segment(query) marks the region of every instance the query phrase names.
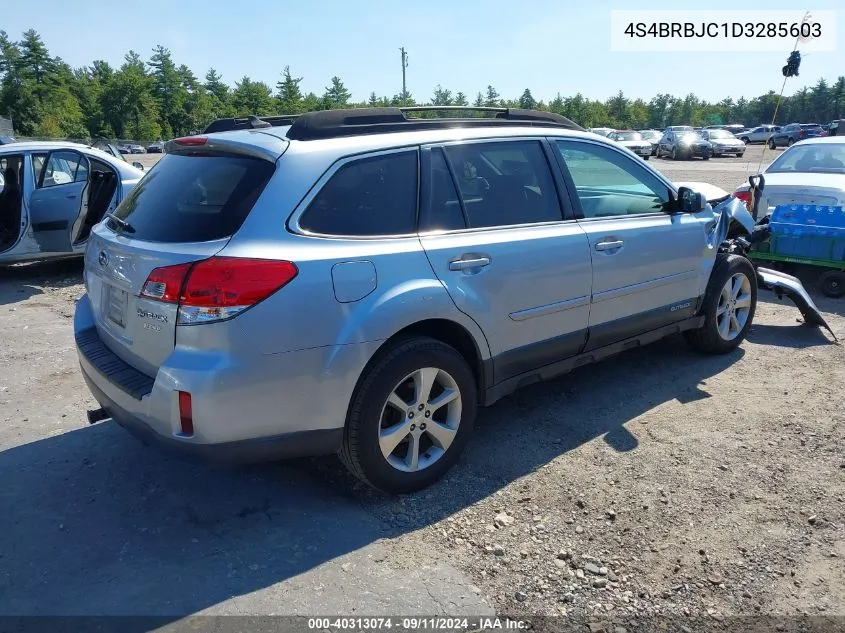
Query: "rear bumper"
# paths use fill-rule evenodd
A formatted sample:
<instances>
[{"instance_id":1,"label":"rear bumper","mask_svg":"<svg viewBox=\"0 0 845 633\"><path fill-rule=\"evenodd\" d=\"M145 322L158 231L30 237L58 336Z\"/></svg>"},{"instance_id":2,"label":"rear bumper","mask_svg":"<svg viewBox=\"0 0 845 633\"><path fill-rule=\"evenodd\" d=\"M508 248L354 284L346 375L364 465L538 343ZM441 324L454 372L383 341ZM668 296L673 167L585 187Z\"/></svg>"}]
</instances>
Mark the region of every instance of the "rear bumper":
<instances>
[{"instance_id":1,"label":"rear bumper","mask_svg":"<svg viewBox=\"0 0 845 633\"><path fill-rule=\"evenodd\" d=\"M98 385L96 379L82 366L82 375L91 393L108 415L120 426L146 445L158 447L170 454L196 460L215 465L232 465L262 462L300 457L331 454L338 451L343 441L343 428L295 432L269 437L212 444L191 443L160 434L133 413L124 409L110 398Z\"/></svg>"},{"instance_id":2,"label":"rear bumper","mask_svg":"<svg viewBox=\"0 0 845 633\"><path fill-rule=\"evenodd\" d=\"M357 379L376 343L310 349L269 355L246 349L241 356L230 350L203 350L176 348L153 377L141 373L112 352L99 337L89 299L86 294L77 303L74 319L74 330L80 367L89 389L100 405L117 423L145 442L213 462L239 463L335 453L341 447L346 414ZM194 435L184 435L181 430L178 400L178 391L190 392L193 402Z\"/></svg>"}]
</instances>

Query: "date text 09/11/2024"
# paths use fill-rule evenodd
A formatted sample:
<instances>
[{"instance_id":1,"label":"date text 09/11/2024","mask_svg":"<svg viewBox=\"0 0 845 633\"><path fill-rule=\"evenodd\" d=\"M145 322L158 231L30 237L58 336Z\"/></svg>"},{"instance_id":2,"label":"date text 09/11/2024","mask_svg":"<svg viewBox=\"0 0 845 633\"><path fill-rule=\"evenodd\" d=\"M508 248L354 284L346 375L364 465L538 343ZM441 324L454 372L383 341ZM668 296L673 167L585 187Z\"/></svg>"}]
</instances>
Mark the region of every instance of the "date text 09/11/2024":
<instances>
[{"instance_id":1,"label":"date text 09/11/2024","mask_svg":"<svg viewBox=\"0 0 845 633\"><path fill-rule=\"evenodd\" d=\"M637 23L628 23L624 31L625 35L634 38L730 38L818 38L822 36L821 24L817 22L789 23L785 22L753 23L728 22L718 23L669 22Z\"/></svg>"}]
</instances>

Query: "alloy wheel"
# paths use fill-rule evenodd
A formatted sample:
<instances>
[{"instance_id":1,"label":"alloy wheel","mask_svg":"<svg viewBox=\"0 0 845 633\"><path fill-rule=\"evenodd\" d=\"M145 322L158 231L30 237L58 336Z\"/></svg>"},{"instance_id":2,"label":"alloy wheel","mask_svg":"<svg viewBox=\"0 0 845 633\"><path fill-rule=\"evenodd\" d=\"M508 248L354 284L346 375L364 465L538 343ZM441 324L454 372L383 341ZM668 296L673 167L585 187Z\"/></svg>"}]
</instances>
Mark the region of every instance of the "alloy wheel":
<instances>
[{"instance_id":1,"label":"alloy wheel","mask_svg":"<svg viewBox=\"0 0 845 633\"><path fill-rule=\"evenodd\" d=\"M748 320L752 303L751 282L744 273L736 273L729 278L722 289L717 307L716 314L717 329L720 337L726 341L734 340L743 330Z\"/></svg>"},{"instance_id":2,"label":"alloy wheel","mask_svg":"<svg viewBox=\"0 0 845 633\"><path fill-rule=\"evenodd\" d=\"M461 419L462 401L460 390L456 381L447 371L432 367L426 367L413 372L401 380L390 393L382 410L379 432L379 445L383 456L392 467L404 472L416 472L429 467L443 457L455 439Z\"/></svg>"}]
</instances>

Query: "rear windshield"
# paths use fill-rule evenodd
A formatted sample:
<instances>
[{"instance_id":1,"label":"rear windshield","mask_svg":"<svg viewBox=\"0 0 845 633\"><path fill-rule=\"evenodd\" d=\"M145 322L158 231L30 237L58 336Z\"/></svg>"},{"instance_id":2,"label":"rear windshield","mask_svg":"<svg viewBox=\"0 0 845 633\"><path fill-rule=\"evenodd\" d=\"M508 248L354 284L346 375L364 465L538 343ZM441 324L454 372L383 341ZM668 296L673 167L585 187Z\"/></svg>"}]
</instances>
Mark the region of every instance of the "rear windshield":
<instances>
[{"instance_id":1,"label":"rear windshield","mask_svg":"<svg viewBox=\"0 0 845 633\"><path fill-rule=\"evenodd\" d=\"M619 140L628 141L639 141L643 140L643 136L638 132L618 132L617 136Z\"/></svg>"},{"instance_id":2,"label":"rear windshield","mask_svg":"<svg viewBox=\"0 0 845 633\"><path fill-rule=\"evenodd\" d=\"M198 242L215 240L231 236L239 229L274 172L275 165L267 161L245 157L225 155L186 155L166 154L149 171L116 210L114 214L128 223L128 227L111 219L106 222L110 229L139 240L162 242Z\"/></svg>"}]
</instances>

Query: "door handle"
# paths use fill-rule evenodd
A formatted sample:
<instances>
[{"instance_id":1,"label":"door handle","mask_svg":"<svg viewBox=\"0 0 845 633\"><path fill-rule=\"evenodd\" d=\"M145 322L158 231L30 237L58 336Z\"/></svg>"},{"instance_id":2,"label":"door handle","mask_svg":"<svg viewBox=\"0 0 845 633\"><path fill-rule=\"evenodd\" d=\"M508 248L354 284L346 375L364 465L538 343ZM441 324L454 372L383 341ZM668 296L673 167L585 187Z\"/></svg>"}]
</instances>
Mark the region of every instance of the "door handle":
<instances>
[{"instance_id":1,"label":"door handle","mask_svg":"<svg viewBox=\"0 0 845 633\"><path fill-rule=\"evenodd\" d=\"M465 270L467 269L484 267L491 263L491 258L484 256L465 259L457 259L449 261L449 269L455 271Z\"/></svg>"},{"instance_id":2,"label":"door handle","mask_svg":"<svg viewBox=\"0 0 845 633\"><path fill-rule=\"evenodd\" d=\"M603 251L616 249L621 247L625 243L621 239L616 241L612 241L600 242L595 245L595 251Z\"/></svg>"}]
</instances>

